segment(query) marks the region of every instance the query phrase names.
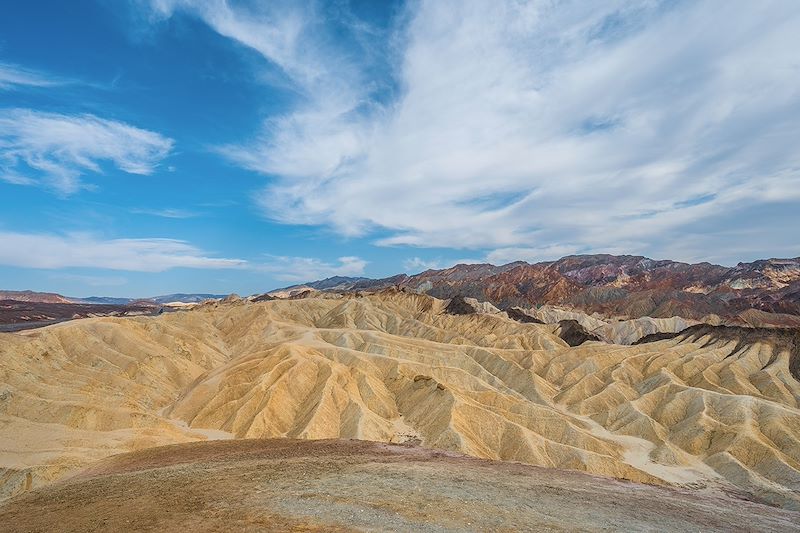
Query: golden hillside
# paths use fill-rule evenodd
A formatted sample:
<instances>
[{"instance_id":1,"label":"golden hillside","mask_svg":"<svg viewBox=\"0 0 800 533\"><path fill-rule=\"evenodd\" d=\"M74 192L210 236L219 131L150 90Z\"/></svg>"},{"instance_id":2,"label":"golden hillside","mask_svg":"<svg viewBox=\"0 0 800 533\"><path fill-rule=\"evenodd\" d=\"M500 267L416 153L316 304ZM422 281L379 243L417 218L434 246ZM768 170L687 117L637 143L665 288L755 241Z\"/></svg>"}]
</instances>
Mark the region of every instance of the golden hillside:
<instances>
[{"instance_id":1,"label":"golden hillside","mask_svg":"<svg viewBox=\"0 0 800 533\"><path fill-rule=\"evenodd\" d=\"M221 438L284 437L315 439L343 437L390 442L419 440L424 446L462 452L473 456L585 471L638 481L731 490L777 505L800 510L800 385L790 371L798 356L788 333L743 338L712 328L653 343L631 346L590 343L570 349L550 325L518 323L501 315L452 315L442 312L448 302L393 290L367 296L252 302L235 300L155 317L85 319L18 334L0 334L0 489L5 496L44 484L105 456L164 444Z\"/></svg>"}]
</instances>

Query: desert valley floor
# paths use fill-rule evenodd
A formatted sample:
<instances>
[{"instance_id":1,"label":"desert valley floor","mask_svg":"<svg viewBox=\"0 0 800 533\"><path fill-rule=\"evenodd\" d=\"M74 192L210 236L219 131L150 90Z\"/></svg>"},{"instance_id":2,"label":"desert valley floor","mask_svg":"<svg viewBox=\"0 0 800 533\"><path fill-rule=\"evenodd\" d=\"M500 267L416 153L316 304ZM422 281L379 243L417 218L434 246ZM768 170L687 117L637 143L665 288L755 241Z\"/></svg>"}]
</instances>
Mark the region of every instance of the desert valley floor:
<instances>
[{"instance_id":1,"label":"desert valley floor","mask_svg":"<svg viewBox=\"0 0 800 533\"><path fill-rule=\"evenodd\" d=\"M673 337L630 346L590 341L572 348L558 334L558 325L517 322L504 313L450 314L447 301L394 289L368 294L255 302L234 298L156 317L89 318L17 333L0 333L0 498L0 517L13 518L24 507L49 510L78 484L107 484L127 456L80 471L98 460L126 452L142 453L156 446L231 439L355 439L403 445L386 448L394 455L451 453L452 461L498 460L559 469L531 471L540 478L551 471L554 484L581 471L592 474L589 492L624 490L612 478L651 485L628 484L633 491L677 490L675 498L704 498L757 519L764 529L788 529L800 523L800 344L795 330L757 330L746 336L724 327L695 327ZM361 464L377 445L350 444L358 449L352 460ZM735 523L700 521L673 527L725 528ZM446 464L431 484L459 477ZM500 478L506 463L480 463ZM153 462L168 461L171 452L153 450ZM462 476L468 485L477 474L468 468ZM495 485L495 491L514 493L518 488Z\"/></svg>"}]
</instances>

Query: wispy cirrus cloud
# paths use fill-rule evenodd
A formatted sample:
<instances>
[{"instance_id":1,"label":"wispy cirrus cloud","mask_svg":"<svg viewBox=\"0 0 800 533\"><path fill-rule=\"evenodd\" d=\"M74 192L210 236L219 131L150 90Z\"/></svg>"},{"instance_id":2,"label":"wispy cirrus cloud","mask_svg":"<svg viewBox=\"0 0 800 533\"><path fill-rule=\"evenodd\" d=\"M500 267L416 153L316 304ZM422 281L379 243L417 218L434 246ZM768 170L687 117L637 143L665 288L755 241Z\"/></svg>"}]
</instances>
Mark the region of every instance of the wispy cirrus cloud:
<instances>
[{"instance_id":1,"label":"wispy cirrus cloud","mask_svg":"<svg viewBox=\"0 0 800 533\"><path fill-rule=\"evenodd\" d=\"M253 267L260 271L272 274L277 280L289 282L306 282L336 276L362 276L368 262L358 257L350 256L339 257L336 262L325 261L317 258L282 256L267 256L266 261Z\"/></svg>"},{"instance_id":2,"label":"wispy cirrus cloud","mask_svg":"<svg viewBox=\"0 0 800 533\"><path fill-rule=\"evenodd\" d=\"M373 44L389 40L397 47L387 67L401 89L387 104L361 74L367 67L324 39L303 38L320 24L312 11L284 19L278 14L221 2L155 2L164 12L190 10L219 32L257 51L284 70L306 100L291 113L269 118L259 138L222 150L233 159L272 178L260 200L268 217L284 223L326 225L347 236L364 236L381 229L379 244L500 250L495 255L510 259L510 251L534 257L562 247L579 250L620 249L660 255L688 235L704 235L703 225L730 211L800 203L800 76L795 50L800 46L800 4L783 0L738 5L733 11L717 0L678 3L646 0L597 3L453 1L411 2L397 35L368 36ZM780 232L785 245L799 219L788 214L779 227L763 227L761 231ZM743 232L760 219L733 221Z\"/></svg>"},{"instance_id":3,"label":"wispy cirrus cloud","mask_svg":"<svg viewBox=\"0 0 800 533\"><path fill-rule=\"evenodd\" d=\"M11 89L25 87L49 87L71 83L67 80L63 79L41 72L10 63L0 62L0 90L5 89Z\"/></svg>"},{"instance_id":4,"label":"wispy cirrus cloud","mask_svg":"<svg viewBox=\"0 0 800 533\"><path fill-rule=\"evenodd\" d=\"M431 269L439 269L443 267L443 265L441 261L437 259L424 259L414 256L416 257L409 258L403 261L403 270L407 273L417 273Z\"/></svg>"},{"instance_id":5,"label":"wispy cirrus cloud","mask_svg":"<svg viewBox=\"0 0 800 533\"><path fill-rule=\"evenodd\" d=\"M76 232L61 234L0 231L0 265L6 266L52 270L68 268L89 268L103 270L158 273L177 268L216 270L232 269L236 270L270 274L274 279L287 282L301 282L336 276L362 276L368 262L358 257L346 256L330 261L308 257L266 255L259 261L249 261L244 259L219 257L183 240L160 238L128 238L106 239L93 234ZM127 280L118 276L107 276L61 273L51 276L98 286L122 284Z\"/></svg>"},{"instance_id":6,"label":"wispy cirrus cloud","mask_svg":"<svg viewBox=\"0 0 800 533\"><path fill-rule=\"evenodd\" d=\"M178 208L134 208L129 211L135 214L139 214L164 218L177 219L185 219L194 218L200 216L200 213L195 211Z\"/></svg>"},{"instance_id":7,"label":"wispy cirrus cloud","mask_svg":"<svg viewBox=\"0 0 800 533\"><path fill-rule=\"evenodd\" d=\"M0 231L0 264L13 267L52 269L78 267L145 272L162 272L173 268L218 269L248 267L247 261L240 259L218 258L182 240L154 238L144 239L105 239L86 233L55 234L51 233L29 233Z\"/></svg>"},{"instance_id":8,"label":"wispy cirrus cloud","mask_svg":"<svg viewBox=\"0 0 800 533\"><path fill-rule=\"evenodd\" d=\"M88 173L102 173L101 163L110 163L119 169L130 174L145 175L153 173L161 160L168 156L172 149L174 141L155 132L139 128L122 122L105 119L90 114L70 115L43 112L27 109L1 109L0 114L0 173L5 181L21 184L42 184L66 195L74 193L83 186L81 177Z\"/></svg>"},{"instance_id":9,"label":"wispy cirrus cloud","mask_svg":"<svg viewBox=\"0 0 800 533\"><path fill-rule=\"evenodd\" d=\"M316 175L321 179L347 163L348 158L357 156L369 132L369 124L365 121L359 129L353 126L362 119L362 107L373 108L370 97L388 84L368 77L365 73L366 62L374 62L381 46L365 37L370 33L365 22L342 16L333 21L318 2L244 2L235 4L220 0L151 0L143 3L149 6L153 20L158 20L180 14L199 18L218 33L259 54L278 69L284 78L277 81L273 75L266 79L274 86L288 87L296 96L294 106L284 113L266 118L261 129L254 138L241 144L217 147L217 151L246 168L282 176L304 178ZM308 157L307 147L315 146L315 157Z\"/></svg>"},{"instance_id":10,"label":"wispy cirrus cloud","mask_svg":"<svg viewBox=\"0 0 800 533\"><path fill-rule=\"evenodd\" d=\"M99 276L65 273L56 273L49 275L49 279L60 280L74 281L91 287L114 287L126 285L129 282L127 278L120 276Z\"/></svg>"}]
</instances>

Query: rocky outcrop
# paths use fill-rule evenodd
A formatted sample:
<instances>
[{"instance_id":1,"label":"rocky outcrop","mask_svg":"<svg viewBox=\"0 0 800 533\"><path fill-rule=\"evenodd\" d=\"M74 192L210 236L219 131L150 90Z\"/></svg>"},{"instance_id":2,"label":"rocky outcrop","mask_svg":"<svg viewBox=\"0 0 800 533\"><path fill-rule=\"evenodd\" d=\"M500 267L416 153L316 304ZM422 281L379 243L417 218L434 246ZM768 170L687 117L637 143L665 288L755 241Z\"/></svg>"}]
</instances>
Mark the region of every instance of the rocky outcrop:
<instances>
[{"instance_id":1,"label":"rocky outcrop","mask_svg":"<svg viewBox=\"0 0 800 533\"><path fill-rule=\"evenodd\" d=\"M24 291L12 291L0 290L0 300L13 300L19 302L50 304L59 304L74 303L71 299L65 297L59 294L53 293L36 292L28 290Z\"/></svg>"},{"instance_id":2,"label":"rocky outcrop","mask_svg":"<svg viewBox=\"0 0 800 533\"><path fill-rule=\"evenodd\" d=\"M577 310L556 306L545 305L529 309L525 311L532 316L547 324L556 324L563 320L570 320L578 322L582 327L588 331L594 331L607 325L607 322L595 316L591 316Z\"/></svg>"},{"instance_id":3,"label":"rocky outcrop","mask_svg":"<svg viewBox=\"0 0 800 533\"><path fill-rule=\"evenodd\" d=\"M468 298L461 296L457 296L450 299L450 300L445 308L445 312L455 315L484 314L493 314L501 312L498 309L488 302L480 302L476 299L472 298Z\"/></svg>"},{"instance_id":4,"label":"rocky outcrop","mask_svg":"<svg viewBox=\"0 0 800 533\"><path fill-rule=\"evenodd\" d=\"M555 306L545 306L528 309L513 308L507 312L510 318L523 322L534 320L540 323L551 324L558 324L563 321L575 321L595 340L616 344L630 345L645 336L661 332L679 332L698 322L680 317L660 318L643 317L638 319L606 321L596 316L590 316L579 311Z\"/></svg>"},{"instance_id":5,"label":"rocky outcrop","mask_svg":"<svg viewBox=\"0 0 800 533\"><path fill-rule=\"evenodd\" d=\"M648 335L665 332L670 333L679 332L698 322L680 317L660 318L643 317L635 319L612 322L590 331L605 341L616 344L630 345Z\"/></svg>"},{"instance_id":6,"label":"rocky outcrop","mask_svg":"<svg viewBox=\"0 0 800 533\"><path fill-rule=\"evenodd\" d=\"M512 307L506 311L507 315L512 319L522 323L534 323L543 324L546 323L542 320L533 316L525 310L519 307Z\"/></svg>"},{"instance_id":7,"label":"rocky outcrop","mask_svg":"<svg viewBox=\"0 0 800 533\"><path fill-rule=\"evenodd\" d=\"M463 296L456 296L450 300L445 309L447 313L455 315L463 315L476 314L477 310L474 306L467 302Z\"/></svg>"},{"instance_id":8,"label":"rocky outcrop","mask_svg":"<svg viewBox=\"0 0 800 533\"><path fill-rule=\"evenodd\" d=\"M81 318L104 316L129 316L158 314L161 308L150 303L141 305L133 304L120 305L96 304L54 303L46 303L35 301L0 300L0 331L16 331Z\"/></svg>"},{"instance_id":9,"label":"rocky outcrop","mask_svg":"<svg viewBox=\"0 0 800 533\"><path fill-rule=\"evenodd\" d=\"M250 300L257 303L258 302L271 301L276 299L278 298L267 293L263 294L261 294L254 297Z\"/></svg>"},{"instance_id":10,"label":"rocky outcrop","mask_svg":"<svg viewBox=\"0 0 800 533\"><path fill-rule=\"evenodd\" d=\"M570 346L579 346L589 341L600 341L600 338L595 335L590 333L579 323L575 320L569 319L559 321L556 334Z\"/></svg>"}]
</instances>

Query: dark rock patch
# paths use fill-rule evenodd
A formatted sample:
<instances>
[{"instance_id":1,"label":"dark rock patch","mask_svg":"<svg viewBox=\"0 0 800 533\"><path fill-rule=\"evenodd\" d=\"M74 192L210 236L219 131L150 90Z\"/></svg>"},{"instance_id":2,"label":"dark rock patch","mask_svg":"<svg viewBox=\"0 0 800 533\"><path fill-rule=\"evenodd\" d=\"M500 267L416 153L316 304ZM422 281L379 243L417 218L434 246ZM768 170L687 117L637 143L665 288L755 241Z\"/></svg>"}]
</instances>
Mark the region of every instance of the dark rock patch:
<instances>
[{"instance_id":1,"label":"dark rock patch","mask_svg":"<svg viewBox=\"0 0 800 533\"><path fill-rule=\"evenodd\" d=\"M517 307L511 307L506 311L509 317L510 318L519 322L524 323L531 323L544 324L544 322L524 312L521 308Z\"/></svg>"},{"instance_id":2,"label":"dark rock patch","mask_svg":"<svg viewBox=\"0 0 800 533\"><path fill-rule=\"evenodd\" d=\"M463 315L476 314L476 310L473 305L467 302L463 296L457 296L452 298L445 309L448 314L457 315Z\"/></svg>"},{"instance_id":3,"label":"dark rock patch","mask_svg":"<svg viewBox=\"0 0 800 533\"><path fill-rule=\"evenodd\" d=\"M602 341L599 337L587 331L580 323L572 319L559 321L559 336L571 346L578 346L588 341Z\"/></svg>"}]
</instances>

